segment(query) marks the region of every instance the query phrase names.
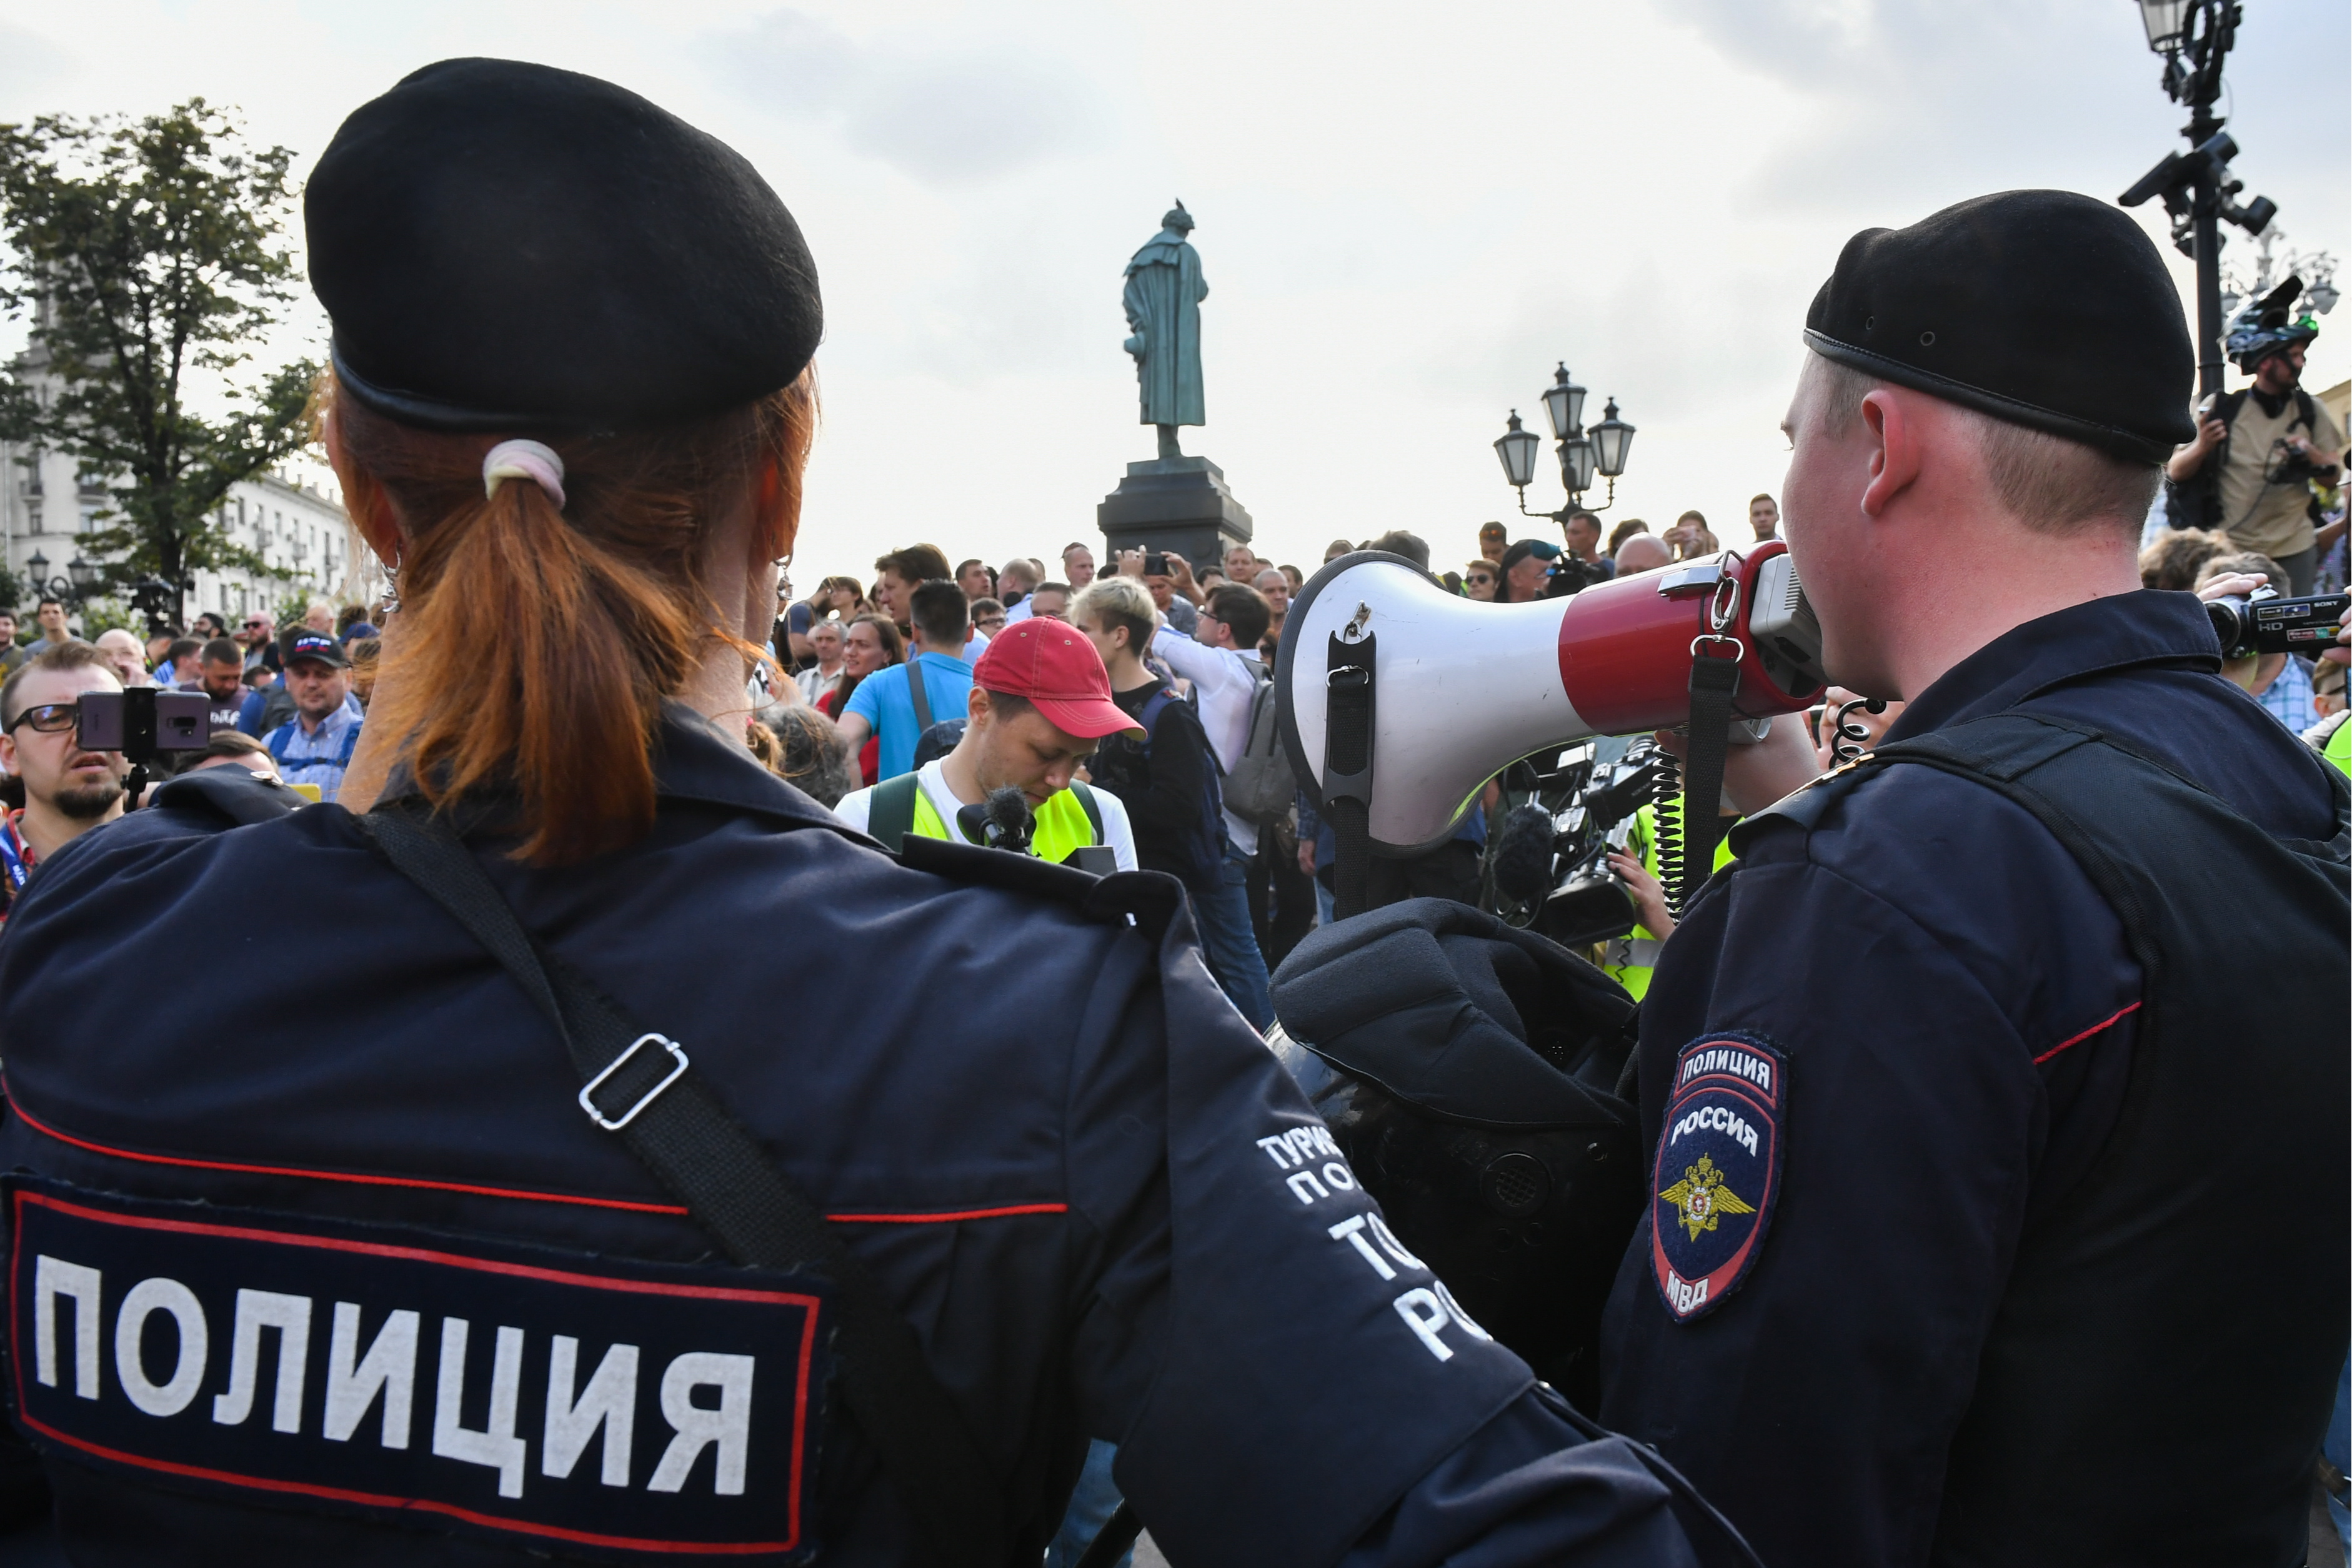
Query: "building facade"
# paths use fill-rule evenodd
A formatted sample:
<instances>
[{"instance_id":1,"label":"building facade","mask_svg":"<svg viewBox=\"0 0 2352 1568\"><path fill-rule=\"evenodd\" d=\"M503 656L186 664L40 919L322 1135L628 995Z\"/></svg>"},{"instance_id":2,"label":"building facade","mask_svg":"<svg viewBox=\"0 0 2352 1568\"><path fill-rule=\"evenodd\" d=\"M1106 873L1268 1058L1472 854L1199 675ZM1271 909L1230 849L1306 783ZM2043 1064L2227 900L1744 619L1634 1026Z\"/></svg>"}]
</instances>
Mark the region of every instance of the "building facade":
<instances>
[{"instance_id":1,"label":"building facade","mask_svg":"<svg viewBox=\"0 0 2352 1568\"><path fill-rule=\"evenodd\" d=\"M372 604L383 585L380 570L350 525L331 471L322 463L297 458L234 485L216 514L233 541L257 551L268 564L267 571L197 570L184 601L186 618L210 610L232 621L256 609L270 612L293 595ZM0 566L16 584L17 600L26 608L57 579L70 580L76 558L99 566L114 559L93 549L89 537L110 526L112 476L83 470L68 454L0 441ZM37 340L10 368L46 399L57 390Z\"/></svg>"}]
</instances>

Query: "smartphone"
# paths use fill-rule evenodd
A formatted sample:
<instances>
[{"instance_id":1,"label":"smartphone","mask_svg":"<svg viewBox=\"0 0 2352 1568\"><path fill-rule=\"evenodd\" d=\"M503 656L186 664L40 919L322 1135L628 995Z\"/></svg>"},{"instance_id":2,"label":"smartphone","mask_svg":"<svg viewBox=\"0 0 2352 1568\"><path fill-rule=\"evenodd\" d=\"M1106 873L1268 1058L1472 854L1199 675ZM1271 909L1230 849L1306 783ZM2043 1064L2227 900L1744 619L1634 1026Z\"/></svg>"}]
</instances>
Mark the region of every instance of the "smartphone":
<instances>
[{"instance_id":1,"label":"smartphone","mask_svg":"<svg viewBox=\"0 0 2352 1568\"><path fill-rule=\"evenodd\" d=\"M1165 552L1153 551L1146 554L1144 563L1144 571L1147 576L1172 575L1169 564L1169 558Z\"/></svg>"},{"instance_id":2,"label":"smartphone","mask_svg":"<svg viewBox=\"0 0 2352 1568\"><path fill-rule=\"evenodd\" d=\"M121 752L134 761L145 761L159 753L204 749L209 740L210 698L204 693L163 692L149 686L117 692L84 692L78 699L77 744L85 750Z\"/></svg>"}]
</instances>

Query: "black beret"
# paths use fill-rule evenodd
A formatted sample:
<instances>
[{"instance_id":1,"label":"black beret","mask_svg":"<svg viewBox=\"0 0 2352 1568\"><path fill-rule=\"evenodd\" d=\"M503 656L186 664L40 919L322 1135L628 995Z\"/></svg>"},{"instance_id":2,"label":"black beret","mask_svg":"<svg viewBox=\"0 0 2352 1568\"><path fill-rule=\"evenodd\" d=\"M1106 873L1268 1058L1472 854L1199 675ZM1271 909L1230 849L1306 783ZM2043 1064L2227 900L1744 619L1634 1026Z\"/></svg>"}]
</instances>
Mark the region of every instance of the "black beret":
<instances>
[{"instance_id":1,"label":"black beret","mask_svg":"<svg viewBox=\"0 0 2352 1568\"><path fill-rule=\"evenodd\" d=\"M2179 295L2154 245L2125 213L2087 196L2059 191L2016 191L1979 197L1947 208L1906 229L1867 229L1851 238L1809 310L1804 340L1814 352L1873 376L2126 457L2158 462L2196 434L2189 411L2196 361Z\"/></svg>"},{"instance_id":2,"label":"black beret","mask_svg":"<svg viewBox=\"0 0 2352 1568\"><path fill-rule=\"evenodd\" d=\"M594 78L521 62L476 58L444 61L415 72L345 120L310 177L304 199L311 284L332 321L332 361L346 390L363 403L402 422L442 430L593 429L656 423L742 405L792 382L809 362L823 331L816 269L793 216L749 162L726 145L635 94Z\"/></svg>"}]
</instances>

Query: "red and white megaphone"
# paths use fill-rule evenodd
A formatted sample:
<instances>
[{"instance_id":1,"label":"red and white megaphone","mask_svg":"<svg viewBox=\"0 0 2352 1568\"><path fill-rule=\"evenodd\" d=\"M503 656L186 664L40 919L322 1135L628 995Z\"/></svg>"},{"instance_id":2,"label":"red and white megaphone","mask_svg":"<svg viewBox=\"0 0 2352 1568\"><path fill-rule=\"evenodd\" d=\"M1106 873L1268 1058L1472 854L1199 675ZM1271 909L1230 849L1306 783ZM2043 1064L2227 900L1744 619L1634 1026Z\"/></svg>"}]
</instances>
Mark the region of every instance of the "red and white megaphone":
<instances>
[{"instance_id":1,"label":"red and white megaphone","mask_svg":"<svg viewBox=\"0 0 2352 1568\"><path fill-rule=\"evenodd\" d=\"M1780 540L1750 550L1614 579L1567 598L1497 605L1453 595L1404 557L1363 550L1333 559L1309 580L1289 608L1276 675L1280 730L1298 779L1320 801L1328 786L1369 800L1369 835L1375 852L1407 853L1444 841L1487 780L1521 758L1594 736L1638 734L1681 725L1688 718L1694 658L1737 656L1741 665L1734 712L1753 720L1801 710L1819 699L1825 685L1819 628Z\"/></svg>"}]
</instances>

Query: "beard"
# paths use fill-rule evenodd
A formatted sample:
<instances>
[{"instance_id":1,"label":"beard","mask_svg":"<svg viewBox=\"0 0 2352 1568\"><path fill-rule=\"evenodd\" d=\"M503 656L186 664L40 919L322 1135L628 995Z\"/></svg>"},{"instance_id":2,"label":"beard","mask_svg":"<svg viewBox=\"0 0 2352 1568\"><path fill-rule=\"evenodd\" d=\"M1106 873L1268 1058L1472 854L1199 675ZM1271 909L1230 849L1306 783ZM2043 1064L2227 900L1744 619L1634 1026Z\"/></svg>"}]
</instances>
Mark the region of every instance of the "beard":
<instances>
[{"instance_id":1,"label":"beard","mask_svg":"<svg viewBox=\"0 0 2352 1568\"><path fill-rule=\"evenodd\" d=\"M52 797L50 803L60 814L74 821L89 821L102 817L124 797L123 785L117 780L102 784L66 789Z\"/></svg>"}]
</instances>

